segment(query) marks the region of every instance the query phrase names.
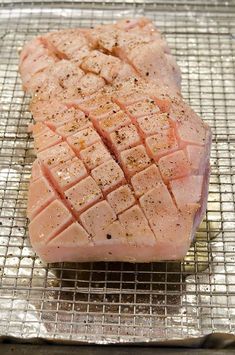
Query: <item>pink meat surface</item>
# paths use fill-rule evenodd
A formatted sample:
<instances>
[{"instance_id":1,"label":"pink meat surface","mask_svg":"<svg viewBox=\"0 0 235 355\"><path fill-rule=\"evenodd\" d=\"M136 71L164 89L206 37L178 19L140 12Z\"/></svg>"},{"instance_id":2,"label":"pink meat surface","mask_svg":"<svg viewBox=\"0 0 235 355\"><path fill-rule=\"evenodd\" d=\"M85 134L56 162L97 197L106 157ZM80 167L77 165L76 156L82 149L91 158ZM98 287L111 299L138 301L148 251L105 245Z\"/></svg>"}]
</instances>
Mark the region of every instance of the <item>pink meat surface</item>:
<instances>
[{"instance_id":1,"label":"pink meat surface","mask_svg":"<svg viewBox=\"0 0 235 355\"><path fill-rule=\"evenodd\" d=\"M210 129L182 98L180 85L181 77L179 68L166 42L160 33L147 18L121 20L113 25L103 25L93 29L66 29L35 38L23 48L20 58L20 70L24 90L32 95L30 108L36 123L31 127L37 158L33 164L32 177L30 183L27 214L30 220L29 229L31 243L36 253L46 262L79 261L116 261L145 262L182 259L186 254L205 212L208 189L211 136Z\"/></svg>"}]
</instances>

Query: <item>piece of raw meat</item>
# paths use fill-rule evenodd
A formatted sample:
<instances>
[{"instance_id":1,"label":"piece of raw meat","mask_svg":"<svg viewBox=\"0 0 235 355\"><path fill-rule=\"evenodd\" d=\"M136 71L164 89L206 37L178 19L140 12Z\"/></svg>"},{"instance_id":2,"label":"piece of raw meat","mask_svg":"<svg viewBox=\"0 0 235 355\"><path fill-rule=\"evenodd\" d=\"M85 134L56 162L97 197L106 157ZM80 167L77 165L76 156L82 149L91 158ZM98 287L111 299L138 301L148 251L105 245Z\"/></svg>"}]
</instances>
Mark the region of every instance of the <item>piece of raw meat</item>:
<instances>
[{"instance_id":1,"label":"piece of raw meat","mask_svg":"<svg viewBox=\"0 0 235 355\"><path fill-rule=\"evenodd\" d=\"M69 29L50 33L34 39L23 48L20 58L20 70L24 89L33 96L30 107L35 123L31 128L37 158L33 164L29 193L27 214L30 220L29 229L31 244L38 255L46 262L77 261L116 261L145 262L183 259L205 212L208 190L211 133L209 128L182 98L180 85L181 79L180 71L164 38L147 18L120 20L113 25L103 25L93 29Z\"/></svg>"}]
</instances>

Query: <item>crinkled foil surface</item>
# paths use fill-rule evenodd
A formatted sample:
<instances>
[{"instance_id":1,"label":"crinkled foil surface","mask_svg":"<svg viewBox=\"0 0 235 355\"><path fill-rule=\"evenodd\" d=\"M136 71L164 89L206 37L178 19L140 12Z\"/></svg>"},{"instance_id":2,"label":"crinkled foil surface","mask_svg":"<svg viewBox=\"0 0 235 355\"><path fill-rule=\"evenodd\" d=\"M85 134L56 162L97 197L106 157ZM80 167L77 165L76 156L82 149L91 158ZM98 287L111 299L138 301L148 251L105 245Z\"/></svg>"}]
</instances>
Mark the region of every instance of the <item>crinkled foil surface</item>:
<instances>
[{"instance_id":1,"label":"crinkled foil surface","mask_svg":"<svg viewBox=\"0 0 235 355\"><path fill-rule=\"evenodd\" d=\"M182 7L179 1L137 2L103 1L84 2L60 1L11 2L3 1L0 5L0 75L1 108L0 129L0 335L14 335L22 338L39 337L102 343L115 342L181 339L200 336L213 332L233 333L235 329L235 209L234 204L235 182L234 172L235 166L235 14L232 2L206 2L202 5L194 6L192 1L186 1ZM31 118L28 108L29 98L23 93L18 72L18 52L24 43L40 33L63 28L81 26L93 26L99 23L109 23L121 17L136 16L142 14L150 17L165 35L182 71L184 97L213 129L213 144L211 156L211 178L207 212L194 243L183 262L140 264L114 263L64 264L45 265L36 257L29 244L26 215L27 192L33 155L32 140L26 130Z\"/></svg>"}]
</instances>

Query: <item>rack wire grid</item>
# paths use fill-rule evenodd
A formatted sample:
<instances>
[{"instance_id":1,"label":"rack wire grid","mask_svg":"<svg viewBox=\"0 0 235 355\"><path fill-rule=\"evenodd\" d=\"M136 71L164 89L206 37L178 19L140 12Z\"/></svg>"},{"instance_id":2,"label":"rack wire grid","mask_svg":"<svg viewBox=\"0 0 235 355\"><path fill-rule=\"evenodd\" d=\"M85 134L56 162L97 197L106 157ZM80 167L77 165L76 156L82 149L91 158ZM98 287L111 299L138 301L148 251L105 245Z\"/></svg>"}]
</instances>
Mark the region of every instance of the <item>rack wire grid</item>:
<instances>
[{"instance_id":1,"label":"rack wire grid","mask_svg":"<svg viewBox=\"0 0 235 355\"><path fill-rule=\"evenodd\" d=\"M0 85L1 91L0 150L0 187L1 191L0 212L0 335L16 335L21 338L40 337L102 343L107 342L180 339L205 335L212 332L235 332L235 210L234 205L235 179L234 175L235 159L235 64L235 5L233 1L222 2L192 1L158 1L134 2L122 1L51 2L47 1L2 1L0 7ZM18 51L26 41L41 33L66 27L93 26L99 23L109 23L122 17L135 16L141 14L148 16L165 35L182 71L182 86L184 97L213 129L213 144L211 154L211 177L207 213L194 242L183 262L166 262L146 264L109 263L71 264L67 263L45 265L36 257L29 244L26 217L27 189L33 160L32 139L27 132L27 125L32 121L28 108L29 98L23 93L18 72Z\"/></svg>"}]
</instances>

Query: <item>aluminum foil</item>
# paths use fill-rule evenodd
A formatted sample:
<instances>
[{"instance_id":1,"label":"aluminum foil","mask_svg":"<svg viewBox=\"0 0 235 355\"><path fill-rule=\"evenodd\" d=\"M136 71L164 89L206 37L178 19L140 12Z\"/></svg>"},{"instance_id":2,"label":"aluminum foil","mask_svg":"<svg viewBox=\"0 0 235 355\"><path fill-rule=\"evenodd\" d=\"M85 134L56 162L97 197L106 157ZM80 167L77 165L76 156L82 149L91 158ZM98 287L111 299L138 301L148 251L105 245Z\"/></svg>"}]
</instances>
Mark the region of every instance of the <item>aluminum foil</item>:
<instances>
[{"instance_id":1,"label":"aluminum foil","mask_svg":"<svg viewBox=\"0 0 235 355\"><path fill-rule=\"evenodd\" d=\"M213 332L233 333L235 326L235 210L234 205L235 127L234 114L235 110L234 61L235 52L234 29L235 15L229 11L229 5L219 12L213 7L197 8L181 7L176 12L169 2L160 2L158 7L151 2L131 4L127 1L123 6L117 1L111 4L95 1L91 7L88 3L57 2L53 5L48 2L18 3L13 6L5 0L0 10L0 80L1 102L0 139L0 328L0 335L13 335L22 338L39 337L100 343L181 339L200 336ZM37 258L29 245L26 214L27 191L33 155L32 142L26 127L32 121L28 109L29 98L24 95L18 73L18 52L25 42L38 34L57 29L80 26L87 27L102 23L109 23L121 17L141 15L149 16L164 33L182 70L184 97L211 126L214 134L211 158L212 169L207 214L197 234L195 242L182 262L144 264L110 263L72 264L68 263L45 265Z\"/></svg>"}]
</instances>

